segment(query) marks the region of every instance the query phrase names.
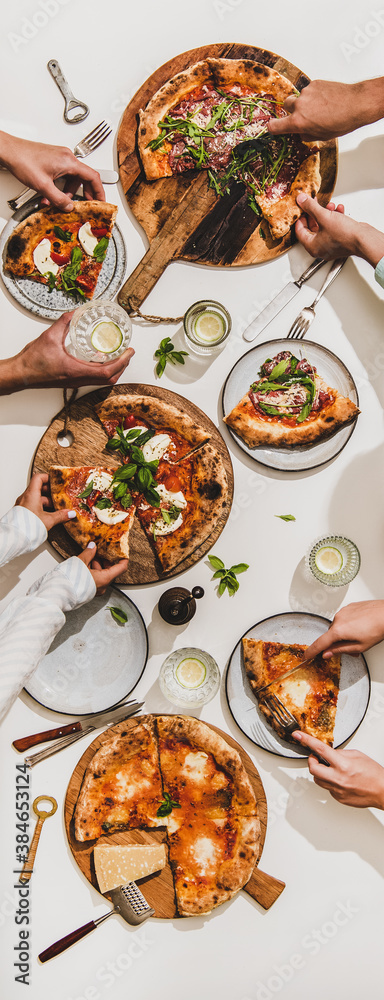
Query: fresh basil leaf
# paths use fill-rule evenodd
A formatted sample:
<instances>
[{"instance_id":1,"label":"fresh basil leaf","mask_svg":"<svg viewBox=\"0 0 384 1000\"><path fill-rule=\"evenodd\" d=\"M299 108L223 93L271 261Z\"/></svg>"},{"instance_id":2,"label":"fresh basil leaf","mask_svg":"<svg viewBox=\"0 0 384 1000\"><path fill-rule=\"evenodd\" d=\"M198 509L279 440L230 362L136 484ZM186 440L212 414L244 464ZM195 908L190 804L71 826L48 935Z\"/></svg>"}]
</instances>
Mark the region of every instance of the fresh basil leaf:
<instances>
[{"instance_id":1,"label":"fresh basil leaf","mask_svg":"<svg viewBox=\"0 0 384 1000\"><path fill-rule=\"evenodd\" d=\"M136 473L137 469L137 465L133 463L128 463L125 465L121 466L115 471L112 482L111 486L113 486L115 482L124 481L133 477Z\"/></svg>"},{"instance_id":2,"label":"fresh basil leaf","mask_svg":"<svg viewBox=\"0 0 384 1000\"><path fill-rule=\"evenodd\" d=\"M90 495L94 488L93 484L93 480L91 480L91 481L79 495L80 498L84 499L88 497Z\"/></svg>"},{"instance_id":3,"label":"fresh basil leaf","mask_svg":"<svg viewBox=\"0 0 384 1000\"><path fill-rule=\"evenodd\" d=\"M107 441L106 448L109 450L119 450L121 447L121 442L119 438L113 438Z\"/></svg>"},{"instance_id":4,"label":"fresh basil leaf","mask_svg":"<svg viewBox=\"0 0 384 1000\"><path fill-rule=\"evenodd\" d=\"M104 821L102 824L102 828L106 833L111 827L112 825L113 824L107 821Z\"/></svg>"},{"instance_id":5,"label":"fresh basil leaf","mask_svg":"<svg viewBox=\"0 0 384 1000\"><path fill-rule=\"evenodd\" d=\"M102 237L96 246L93 252L93 256L98 263L104 261L107 252L109 241L108 237Z\"/></svg>"},{"instance_id":6,"label":"fresh basil leaf","mask_svg":"<svg viewBox=\"0 0 384 1000\"><path fill-rule=\"evenodd\" d=\"M83 257L83 253L79 247L75 247L72 249L71 256L71 264L75 267L79 265Z\"/></svg>"},{"instance_id":7,"label":"fresh basil leaf","mask_svg":"<svg viewBox=\"0 0 384 1000\"><path fill-rule=\"evenodd\" d=\"M208 559L214 569L224 569L224 564L222 560L220 558L213 555L208 555Z\"/></svg>"},{"instance_id":8,"label":"fresh basil leaf","mask_svg":"<svg viewBox=\"0 0 384 1000\"><path fill-rule=\"evenodd\" d=\"M131 495L131 494L127 492L120 499L120 503L124 510L125 510L131 507L133 502Z\"/></svg>"},{"instance_id":9,"label":"fresh basil leaf","mask_svg":"<svg viewBox=\"0 0 384 1000\"><path fill-rule=\"evenodd\" d=\"M142 432L135 442L135 446L141 448L147 441L151 440L154 435L155 437L156 431L153 429L149 429L144 432Z\"/></svg>"},{"instance_id":10,"label":"fresh basil leaf","mask_svg":"<svg viewBox=\"0 0 384 1000\"><path fill-rule=\"evenodd\" d=\"M185 363L184 356L188 356L188 352L182 351L179 352L175 350L171 356L176 362L184 365Z\"/></svg>"},{"instance_id":11,"label":"fresh basil leaf","mask_svg":"<svg viewBox=\"0 0 384 1000\"><path fill-rule=\"evenodd\" d=\"M226 588L226 583L225 579L222 579L220 583L218 589L218 593L220 597L224 592Z\"/></svg>"},{"instance_id":12,"label":"fresh basil leaf","mask_svg":"<svg viewBox=\"0 0 384 1000\"><path fill-rule=\"evenodd\" d=\"M225 569L219 569L218 571L217 569L213 575L212 579L222 578L226 573Z\"/></svg>"},{"instance_id":13,"label":"fresh basil leaf","mask_svg":"<svg viewBox=\"0 0 384 1000\"><path fill-rule=\"evenodd\" d=\"M173 808L181 808L180 803L172 799L169 793L165 792L164 797L157 811L157 817L164 817L170 814Z\"/></svg>"},{"instance_id":14,"label":"fresh basil leaf","mask_svg":"<svg viewBox=\"0 0 384 1000\"><path fill-rule=\"evenodd\" d=\"M290 514L288 515L274 515L274 516L283 520L287 522L296 520L295 516L294 516Z\"/></svg>"},{"instance_id":15,"label":"fresh basil leaf","mask_svg":"<svg viewBox=\"0 0 384 1000\"><path fill-rule=\"evenodd\" d=\"M172 519L169 514L165 509L162 509L161 511L163 519L165 523L170 524L172 521Z\"/></svg>"},{"instance_id":16,"label":"fresh basil leaf","mask_svg":"<svg viewBox=\"0 0 384 1000\"><path fill-rule=\"evenodd\" d=\"M240 573L244 572L249 568L249 564L241 563L236 565L232 566L230 572L236 574L236 575Z\"/></svg>"},{"instance_id":17,"label":"fresh basil leaf","mask_svg":"<svg viewBox=\"0 0 384 1000\"><path fill-rule=\"evenodd\" d=\"M156 507L160 507L160 496L158 492L152 486L145 490L144 495L147 500L152 506Z\"/></svg>"},{"instance_id":18,"label":"fresh basil leaf","mask_svg":"<svg viewBox=\"0 0 384 1000\"><path fill-rule=\"evenodd\" d=\"M64 231L61 227L57 226L54 226L54 232L56 236L60 239L65 242L70 242L72 239L73 234L72 233L68 231Z\"/></svg>"},{"instance_id":19,"label":"fresh basil leaf","mask_svg":"<svg viewBox=\"0 0 384 1000\"><path fill-rule=\"evenodd\" d=\"M124 496L127 493L128 489L127 485L125 481L121 481L113 488L114 498L117 500Z\"/></svg>"},{"instance_id":20,"label":"fresh basil leaf","mask_svg":"<svg viewBox=\"0 0 384 1000\"><path fill-rule=\"evenodd\" d=\"M167 360L165 356L163 356L157 364L156 367L156 373L159 378L162 376L165 370L166 364L166 360Z\"/></svg>"},{"instance_id":21,"label":"fresh basil leaf","mask_svg":"<svg viewBox=\"0 0 384 1000\"><path fill-rule=\"evenodd\" d=\"M118 607L108 606L107 609L110 610L111 614L115 621L122 625L124 625L128 621L128 617L126 613L122 609Z\"/></svg>"},{"instance_id":22,"label":"fresh basil leaf","mask_svg":"<svg viewBox=\"0 0 384 1000\"><path fill-rule=\"evenodd\" d=\"M91 510L88 504L81 502L79 506L80 506L81 509L85 510L89 513L91 513Z\"/></svg>"},{"instance_id":23,"label":"fresh basil leaf","mask_svg":"<svg viewBox=\"0 0 384 1000\"><path fill-rule=\"evenodd\" d=\"M105 497L101 497L94 505L96 507L100 509L105 509L109 508L113 505L112 504L111 500Z\"/></svg>"},{"instance_id":24,"label":"fresh basil leaf","mask_svg":"<svg viewBox=\"0 0 384 1000\"><path fill-rule=\"evenodd\" d=\"M138 483L140 487L145 488L151 486L153 478L150 471L144 467L138 469L136 478Z\"/></svg>"},{"instance_id":25,"label":"fresh basil leaf","mask_svg":"<svg viewBox=\"0 0 384 1000\"><path fill-rule=\"evenodd\" d=\"M124 433L124 429L119 428L126 442L130 442L134 441L139 438L142 433L142 429L137 427L133 427Z\"/></svg>"}]
</instances>

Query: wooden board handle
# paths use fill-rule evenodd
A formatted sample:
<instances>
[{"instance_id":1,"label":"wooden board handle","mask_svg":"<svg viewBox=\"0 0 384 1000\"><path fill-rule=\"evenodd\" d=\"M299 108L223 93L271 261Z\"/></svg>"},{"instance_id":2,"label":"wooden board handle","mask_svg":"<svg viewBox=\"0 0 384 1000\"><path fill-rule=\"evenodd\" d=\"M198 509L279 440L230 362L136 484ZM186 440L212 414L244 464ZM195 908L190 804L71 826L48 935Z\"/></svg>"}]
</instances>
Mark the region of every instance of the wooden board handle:
<instances>
[{"instance_id":1,"label":"wooden board handle","mask_svg":"<svg viewBox=\"0 0 384 1000\"><path fill-rule=\"evenodd\" d=\"M118 303L129 313L133 308L139 308L150 292L169 263L169 259L165 256L164 247L159 242L155 240L135 269L129 277L118 295Z\"/></svg>"},{"instance_id":2,"label":"wooden board handle","mask_svg":"<svg viewBox=\"0 0 384 1000\"><path fill-rule=\"evenodd\" d=\"M47 742L66 735L81 731L81 722L75 722L77 723L70 724L54 729L35 734L13 741L13 747L17 750L23 752L44 742Z\"/></svg>"},{"instance_id":3,"label":"wooden board handle","mask_svg":"<svg viewBox=\"0 0 384 1000\"><path fill-rule=\"evenodd\" d=\"M265 873L256 866L247 885L242 888L247 893L261 905L265 909L269 909L282 893L285 887L285 883Z\"/></svg>"},{"instance_id":4,"label":"wooden board handle","mask_svg":"<svg viewBox=\"0 0 384 1000\"><path fill-rule=\"evenodd\" d=\"M40 962L43 963L60 954L69 947L96 928L97 924L92 920L64 937L47 948L38 957Z\"/></svg>"}]
</instances>

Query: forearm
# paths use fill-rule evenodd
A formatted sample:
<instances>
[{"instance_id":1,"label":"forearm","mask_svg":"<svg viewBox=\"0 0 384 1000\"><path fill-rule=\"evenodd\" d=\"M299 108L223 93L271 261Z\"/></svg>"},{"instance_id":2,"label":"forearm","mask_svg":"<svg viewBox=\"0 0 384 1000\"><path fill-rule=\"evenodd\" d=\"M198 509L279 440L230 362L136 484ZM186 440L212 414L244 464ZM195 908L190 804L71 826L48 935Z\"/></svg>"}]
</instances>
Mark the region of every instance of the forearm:
<instances>
[{"instance_id":1,"label":"forearm","mask_svg":"<svg viewBox=\"0 0 384 1000\"><path fill-rule=\"evenodd\" d=\"M21 353L12 358L0 360L0 395L7 395L23 389L28 388L28 382L23 367Z\"/></svg>"},{"instance_id":2,"label":"forearm","mask_svg":"<svg viewBox=\"0 0 384 1000\"><path fill-rule=\"evenodd\" d=\"M0 164L12 172L15 160L17 157L17 148L20 141L15 137L5 132L0 131Z\"/></svg>"},{"instance_id":3,"label":"forearm","mask_svg":"<svg viewBox=\"0 0 384 1000\"><path fill-rule=\"evenodd\" d=\"M370 225L363 223L357 223L356 228L354 247L352 253L366 260L375 268L378 263L384 255L384 234Z\"/></svg>"},{"instance_id":4,"label":"forearm","mask_svg":"<svg viewBox=\"0 0 384 1000\"><path fill-rule=\"evenodd\" d=\"M351 85L355 102L356 124L352 127L357 128L377 121L384 117L384 77L365 81Z\"/></svg>"}]
</instances>

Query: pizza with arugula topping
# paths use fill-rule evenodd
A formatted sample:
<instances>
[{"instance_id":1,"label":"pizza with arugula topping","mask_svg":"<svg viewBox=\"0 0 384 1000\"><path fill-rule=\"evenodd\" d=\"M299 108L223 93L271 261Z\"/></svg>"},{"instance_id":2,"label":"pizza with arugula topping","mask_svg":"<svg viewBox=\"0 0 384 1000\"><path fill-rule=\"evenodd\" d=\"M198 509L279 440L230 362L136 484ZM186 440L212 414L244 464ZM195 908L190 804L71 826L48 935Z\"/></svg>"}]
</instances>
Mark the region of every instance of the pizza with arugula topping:
<instances>
[{"instance_id":1,"label":"pizza with arugula topping","mask_svg":"<svg viewBox=\"0 0 384 1000\"><path fill-rule=\"evenodd\" d=\"M343 396L335 389L328 386L318 375L315 367L306 358L298 359L287 350L265 360L259 370L258 377L241 400L224 419L228 426L239 435L249 448L262 447L293 448L300 446L312 446L328 438L355 420L360 411L350 399Z\"/></svg>"},{"instance_id":2,"label":"pizza with arugula topping","mask_svg":"<svg viewBox=\"0 0 384 1000\"><path fill-rule=\"evenodd\" d=\"M5 271L16 278L26 278L47 285L50 291L56 289L79 300L92 298L108 247L117 212L117 206L97 201L77 201L70 213L61 212L53 207L45 207L30 215L15 228L7 243L5 263Z\"/></svg>"},{"instance_id":3,"label":"pizza with arugula topping","mask_svg":"<svg viewBox=\"0 0 384 1000\"><path fill-rule=\"evenodd\" d=\"M280 239L302 213L295 200L299 190L314 196L321 185L319 145L302 141L298 136L270 136L266 125L271 118L285 116L283 105L286 98L297 92L289 80L274 70L250 60L207 59L175 76L163 85L140 114L138 138L139 151L147 179L151 180L180 174L190 170L207 170L209 182L219 196L227 193L232 183L244 183L252 210L267 220L273 238Z\"/></svg>"}]
</instances>

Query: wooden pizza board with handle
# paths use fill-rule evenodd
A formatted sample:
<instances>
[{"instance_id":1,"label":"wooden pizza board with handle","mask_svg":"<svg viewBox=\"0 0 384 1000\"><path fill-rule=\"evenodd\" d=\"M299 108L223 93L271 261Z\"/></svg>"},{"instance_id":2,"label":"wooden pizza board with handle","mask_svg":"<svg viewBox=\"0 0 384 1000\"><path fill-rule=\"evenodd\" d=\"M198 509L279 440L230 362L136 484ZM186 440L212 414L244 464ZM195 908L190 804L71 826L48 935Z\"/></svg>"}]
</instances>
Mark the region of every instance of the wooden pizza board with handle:
<instances>
[{"instance_id":1,"label":"wooden pizza board with handle","mask_svg":"<svg viewBox=\"0 0 384 1000\"><path fill-rule=\"evenodd\" d=\"M115 735L123 732L146 720L147 716L141 716L136 719L129 719L105 731L92 742L80 759L70 779L66 795L64 810L65 825L69 846L76 862L88 881L98 890L98 886L93 862L93 851L96 841L82 843L75 839L73 824L73 815L85 772L92 758L101 745ZM285 888L285 883L261 871L258 866L265 840L267 824L267 803L261 778L249 755L231 736L209 723L204 723L221 737L238 752L255 793L261 830L258 859L248 884L242 888L265 909L269 909ZM173 918L177 916L175 903L172 873L168 863L163 870L139 881L139 885L158 918ZM117 844L121 846L136 843L146 844L163 842L167 839L165 830L152 829L120 831L112 835L102 837L97 840L98 844Z\"/></svg>"},{"instance_id":2,"label":"wooden pizza board with handle","mask_svg":"<svg viewBox=\"0 0 384 1000\"><path fill-rule=\"evenodd\" d=\"M226 510L219 518L211 534L186 558L167 574L162 572L147 538L136 520L130 533L130 556L128 570L117 579L117 585L140 585L168 579L185 571L196 563L212 548L224 527L231 509L233 494L233 470L228 450L220 433L211 420L193 403L172 391L140 383L120 384L115 387L100 389L87 394L71 405L68 429L73 434L73 442L67 449L58 445L57 434L62 431L64 422L64 409L54 418L40 440L33 461L32 472L49 472L50 467L56 465L71 467L87 465L93 466L117 467L121 462L115 454L106 450L107 436L94 410L94 405L114 395L146 395L160 399L176 407L187 414L211 435L211 442L222 458L227 476L228 489ZM49 531L49 541L62 556L67 557L79 554L79 547L61 524Z\"/></svg>"},{"instance_id":3,"label":"wooden pizza board with handle","mask_svg":"<svg viewBox=\"0 0 384 1000\"><path fill-rule=\"evenodd\" d=\"M272 68L287 77L299 91L310 81L299 69L287 60L270 51L245 44L221 42L193 49L176 56L155 71L135 94L124 112L117 139L117 147L120 178L129 207L147 236L149 248L119 293L118 301L129 312L141 305L169 263L175 259L216 266L244 266L274 259L286 251L295 240L294 229L280 240L274 240L265 221L256 215L248 204L243 184L233 185L229 194L219 198L208 184L207 171L191 171L154 181L147 181L142 167L137 148L138 111L145 107L157 90L173 76L205 58L249 59ZM323 206L329 201L336 181L337 165L337 144L334 139L322 144L320 153L321 187L317 197Z\"/></svg>"}]
</instances>

